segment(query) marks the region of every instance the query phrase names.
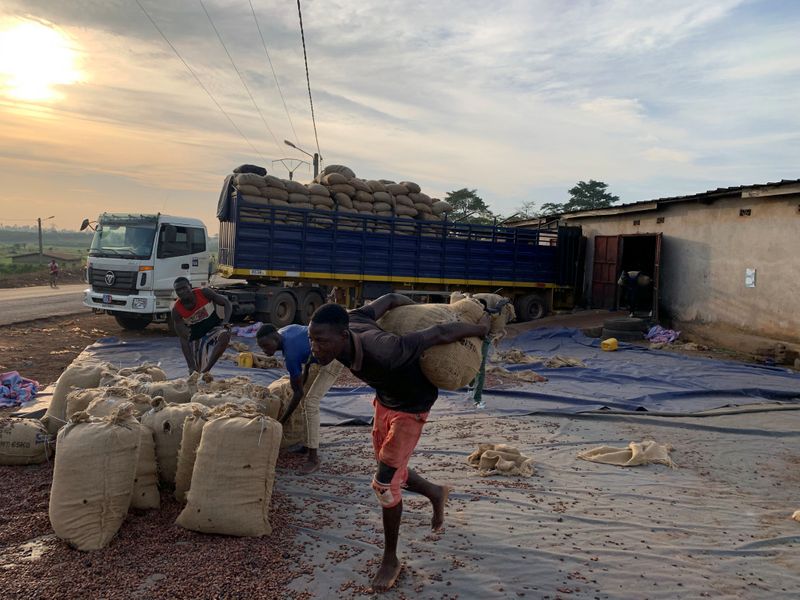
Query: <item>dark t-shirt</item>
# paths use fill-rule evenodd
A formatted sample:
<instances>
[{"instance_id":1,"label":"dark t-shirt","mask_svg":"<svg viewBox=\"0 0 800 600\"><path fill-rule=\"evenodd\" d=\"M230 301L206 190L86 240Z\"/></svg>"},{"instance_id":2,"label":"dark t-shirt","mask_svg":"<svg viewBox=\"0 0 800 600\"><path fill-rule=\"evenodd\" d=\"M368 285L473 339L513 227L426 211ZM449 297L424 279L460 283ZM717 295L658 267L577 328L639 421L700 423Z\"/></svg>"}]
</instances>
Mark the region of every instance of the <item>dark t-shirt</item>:
<instances>
[{"instance_id":1,"label":"dark t-shirt","mask_svg":"<svg viewBox=\"0 0 800 600\"><path fill-rule=\"evenodd\" d=\"M373 308L368 305L359 309L349 311L350 325L354 346L354 355L350 369L355 376L375 388L378 400L382 405L390 409L410 413L428 412L438 396L438 389L424 375L421 369L419 360L424 350L422 343L423 339L419 332L400 336L385 331L377 325Z\"/></svg>"}]
</instances>

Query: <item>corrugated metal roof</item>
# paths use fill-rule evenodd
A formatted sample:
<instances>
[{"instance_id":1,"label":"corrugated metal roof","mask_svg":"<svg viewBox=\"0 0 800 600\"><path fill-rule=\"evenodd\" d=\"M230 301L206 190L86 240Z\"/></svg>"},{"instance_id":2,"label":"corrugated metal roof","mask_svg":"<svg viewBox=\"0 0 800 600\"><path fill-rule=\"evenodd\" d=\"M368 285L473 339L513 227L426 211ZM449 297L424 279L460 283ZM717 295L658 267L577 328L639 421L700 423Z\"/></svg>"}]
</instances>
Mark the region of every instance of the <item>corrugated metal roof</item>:
<instances>
[{"instance_id":1,"label":"corrugated metal roof","mask_svg":"<svg viewBox=\"0 0 800 600\"><path fill-rule=\"evenodd\" d=\"M646 205L697 201L706 198L736 194L740 195L747 191L791 185L800 185L800 179L784 179L777 182L770 182L762 184L756 184L717 188L700 193L682 196L664 197L617 205L604 208L579 210L563 213L564 216L577 217L584 214L601 215L605 212L611 213L626 212L635 212L635 207L642 207Z\"/></svg>"}]
</instances>

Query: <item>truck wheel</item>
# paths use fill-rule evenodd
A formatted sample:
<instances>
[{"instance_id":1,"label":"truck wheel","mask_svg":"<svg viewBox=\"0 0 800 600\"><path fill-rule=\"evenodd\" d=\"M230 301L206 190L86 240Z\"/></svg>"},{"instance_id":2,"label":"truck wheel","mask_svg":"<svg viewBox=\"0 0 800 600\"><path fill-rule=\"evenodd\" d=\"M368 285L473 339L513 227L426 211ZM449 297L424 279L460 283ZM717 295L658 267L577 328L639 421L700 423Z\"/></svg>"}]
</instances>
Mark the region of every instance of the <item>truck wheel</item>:
<instances>
[{"instance_id":1,"label":"truck wheel","mask_svg":"<svg viewBox=\"0 0 800 600\"><path fill-rule=\"evenodd\" d=\"M123 329L130 330L143 330L152 322L152 318L150 315L120 314L118 313L113 316L117 322Z\"/></svg>"},{"instance_id":2,"label":"truck wheel","mask_svg":"<svg viewBox=\"0 0 800 600\"><path fill-rule=\"evenodd\" d=\"M534 320L542 318L546 313L546 303L543 297L538 294L528 294L519 299L515 307L517 310L517 320L521 322Z\"/></svg>"},{"instance_id":3,"label":"truck wheel","mask_svg":"<svg viewBox=\"0 0 800 600\"><path fill-rule=\"evenodd\" d=\"M301 302L297 312L297 321L304 326L309 324L314 313L319 307L326 302L320 293L315 291L310 291L305 296Z\"/></svg>"},{"instance_id":4,"label":"truck wheel","mask_svg":"<svg viewBox=\"0 0 800 600\"><path fill-rule=\"evenodd\" d=\"M290 292L279 292L276 296L271 305L270 314L270 322L277 328L283 327L293 323L297 309L297 303L295 298Z\"/></svg>"}]
</instances>

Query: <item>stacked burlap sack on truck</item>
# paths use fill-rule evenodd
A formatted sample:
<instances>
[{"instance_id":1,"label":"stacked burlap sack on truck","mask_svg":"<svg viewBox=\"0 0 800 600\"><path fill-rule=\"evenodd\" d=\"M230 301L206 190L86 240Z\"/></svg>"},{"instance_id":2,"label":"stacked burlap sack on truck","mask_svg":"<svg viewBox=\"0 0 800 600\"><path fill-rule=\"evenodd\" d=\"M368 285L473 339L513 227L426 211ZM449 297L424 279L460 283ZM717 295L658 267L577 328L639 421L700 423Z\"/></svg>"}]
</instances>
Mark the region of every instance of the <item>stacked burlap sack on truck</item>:
<instances>
[{"instance_id":1,"label":"stacked burlap sack on truck","mask_svg":"<svg viewBox=\"0 0 800 600\"><path fill-rule=\"evenodd\" d=\"M271 533L268 517L277 457L281 445L289 445L276 418L288 406L292 389L281 379L268 386L253 383L245 376L225 380L201 379L197 373L187 378L169 380L155 364L126 369L87 360L68 366L56 384L52 402L43 421L32 419L0 419L0 464L29 464L49 460L55 448L54 471L50 502L50 520L56 535L82 551L104 548L120 528L129 509L159 509L161 489L174 487L177 500L188 503L176 522L183 527L201 532L254 536ZM289 422L290 443L304 439L304 420L302 410Z\"/></svg>"},{"instance_id":2,"label":"stacked burlap sack on truck","mask_svg":"<svg viewBox=\"0 0 800 600\"><path fill-rule=\"evenodd\" d=\"M260 175L253 173L239 173L232 176L233 186L245 202L257 206L312 209L318 212L339 212L338 226L343 229L357 230L364 226L363 222L342 218L341 214L393 217L411 221L441 222L452 209L450 204L424 194L419 185L409 181L396 182L389 180L367 180L358 178L350 168L340 165L329 165L309 184L305 185L295 181L285 180L269 175ZM289 212L277 211L275 221L282 224L299 224L303 222L303 218ZM333 219L314 214L308 221L311 226L331 226ZM376 231L391 231L390 222L370 221L367 228ZM395 225L395 230L405 234L415 232L414 224ZM244 212L241 218L246 221L262 221L264 218Z\"/></svg>"}]
</instances>

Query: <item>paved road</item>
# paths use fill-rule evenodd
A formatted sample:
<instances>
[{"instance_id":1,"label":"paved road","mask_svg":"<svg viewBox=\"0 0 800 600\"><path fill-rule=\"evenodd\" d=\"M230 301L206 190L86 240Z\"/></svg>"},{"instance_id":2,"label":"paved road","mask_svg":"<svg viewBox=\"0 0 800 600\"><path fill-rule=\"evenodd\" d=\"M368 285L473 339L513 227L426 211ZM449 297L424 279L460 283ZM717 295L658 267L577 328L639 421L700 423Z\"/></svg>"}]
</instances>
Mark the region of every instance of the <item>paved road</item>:
<instances>
[{"instance_id":1,"label":"paved road","mask_svg":"<svg viewBox=\"0 0 800 600\"><path fill-rule=\"evenodd\" d=\"M41 318L77 314L90 311L90 309L82 305L83 291L87 288L87 284L69 284L53 289L48 286L41 286L7 289L0 289L0 326Z\"/></svg>"}]
</instances>

